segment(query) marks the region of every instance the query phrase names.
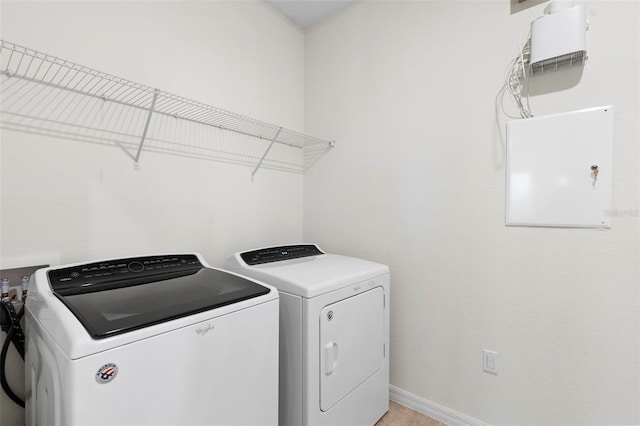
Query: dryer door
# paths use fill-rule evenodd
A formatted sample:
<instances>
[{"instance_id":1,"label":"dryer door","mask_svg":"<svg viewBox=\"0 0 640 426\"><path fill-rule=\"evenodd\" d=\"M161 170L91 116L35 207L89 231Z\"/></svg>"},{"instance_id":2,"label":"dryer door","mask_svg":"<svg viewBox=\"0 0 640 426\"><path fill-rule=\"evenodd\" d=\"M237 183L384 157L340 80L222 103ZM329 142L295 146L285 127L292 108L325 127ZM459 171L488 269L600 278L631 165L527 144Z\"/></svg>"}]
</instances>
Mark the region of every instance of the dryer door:
<instances>
[{"instance_id":1,"label":"dryer door","mask_svg":"<svg viewBox=\"0 0 640 426\"><path fill-rule=\"evenodd\" d=\"M375 373L382 367L384 356L384 290L379 287L327 306L320 313L320 407L322 411L327 411Z\"/></svg>"}]
</instances>

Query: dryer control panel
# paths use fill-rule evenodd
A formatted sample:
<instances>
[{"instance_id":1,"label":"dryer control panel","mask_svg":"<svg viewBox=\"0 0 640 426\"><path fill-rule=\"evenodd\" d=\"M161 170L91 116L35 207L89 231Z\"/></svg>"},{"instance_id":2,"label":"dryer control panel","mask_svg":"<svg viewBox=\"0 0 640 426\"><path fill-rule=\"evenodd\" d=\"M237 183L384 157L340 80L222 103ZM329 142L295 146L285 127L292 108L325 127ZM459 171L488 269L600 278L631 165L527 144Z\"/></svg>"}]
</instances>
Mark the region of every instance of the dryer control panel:
<instances>
[{"instance_id":1,"label":"dryer control panel","mask_svg":"<svg viewBox=\"0 0 640 426\"><path fill-rule=\"evenodd\" d=\"M260 264L298 258L325 254L316 245L310 244L304 244L300 245L281 246L265 248L242 253L240 255L243 261L249 266Z\"/></svg>"}]
</instances>

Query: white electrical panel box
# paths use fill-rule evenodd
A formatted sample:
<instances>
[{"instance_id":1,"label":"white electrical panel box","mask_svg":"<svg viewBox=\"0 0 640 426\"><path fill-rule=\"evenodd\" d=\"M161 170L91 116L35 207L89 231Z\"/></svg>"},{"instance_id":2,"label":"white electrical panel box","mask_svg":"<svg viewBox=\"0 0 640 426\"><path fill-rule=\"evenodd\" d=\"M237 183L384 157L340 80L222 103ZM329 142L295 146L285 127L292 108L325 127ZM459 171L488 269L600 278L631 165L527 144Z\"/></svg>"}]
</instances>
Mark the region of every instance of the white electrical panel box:
<instances>
[{"instance_id":1,"label":"white electrical panel box","mask_svg":"<svg viewBox=\"0 0 640 426\"><path fill-rule=\"evenodd\" d=\"M506 219L506 224L518 226L580 227L610 228L611 224L612 166L614 113L612 105L514 121L507 123Z\"/></svg>"}]
</instances>

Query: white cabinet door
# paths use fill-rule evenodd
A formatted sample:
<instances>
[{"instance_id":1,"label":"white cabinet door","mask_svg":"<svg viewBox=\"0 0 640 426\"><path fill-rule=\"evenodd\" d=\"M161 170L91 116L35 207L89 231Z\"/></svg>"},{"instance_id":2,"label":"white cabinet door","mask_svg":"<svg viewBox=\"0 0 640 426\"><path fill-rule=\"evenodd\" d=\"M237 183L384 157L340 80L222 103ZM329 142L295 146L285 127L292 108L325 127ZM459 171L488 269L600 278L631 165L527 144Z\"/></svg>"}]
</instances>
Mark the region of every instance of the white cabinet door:
<instances>
[{"instance_id":1,"label":"white cabinet door","mask_svg":"<svg viewBox=\"0 0 640 426\"><path fill-rule=\"evenodd\" d=\"M326 306L320 313L320 407L322 411L327 411L381 368L385 357L384 338L384 292L381 286L368 291Z\"/></svg>"}]
</instances>

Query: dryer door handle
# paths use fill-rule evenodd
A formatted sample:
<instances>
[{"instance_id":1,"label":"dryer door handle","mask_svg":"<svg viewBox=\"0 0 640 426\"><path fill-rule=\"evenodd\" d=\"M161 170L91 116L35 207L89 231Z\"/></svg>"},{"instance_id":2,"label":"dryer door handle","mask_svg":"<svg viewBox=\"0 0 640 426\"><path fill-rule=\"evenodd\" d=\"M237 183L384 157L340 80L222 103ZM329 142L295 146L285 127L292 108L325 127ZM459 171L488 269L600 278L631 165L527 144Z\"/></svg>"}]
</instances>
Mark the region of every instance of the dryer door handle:
<instances>
[{"instance_id":1,"label":"dryer door handle","mask_svg":"<svg viewBox=\"0 0 640 426\"><path fill-rule=\"evenodd\" d=\"M336 342L327 342L324 346L324 355L325 375L328 376L332 374L336 367L338 362L338 346Z\"/></svg>"}]
</instances>

